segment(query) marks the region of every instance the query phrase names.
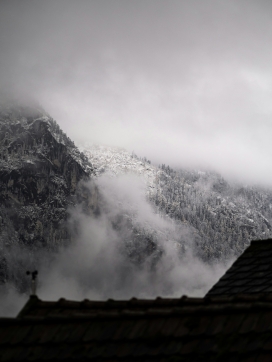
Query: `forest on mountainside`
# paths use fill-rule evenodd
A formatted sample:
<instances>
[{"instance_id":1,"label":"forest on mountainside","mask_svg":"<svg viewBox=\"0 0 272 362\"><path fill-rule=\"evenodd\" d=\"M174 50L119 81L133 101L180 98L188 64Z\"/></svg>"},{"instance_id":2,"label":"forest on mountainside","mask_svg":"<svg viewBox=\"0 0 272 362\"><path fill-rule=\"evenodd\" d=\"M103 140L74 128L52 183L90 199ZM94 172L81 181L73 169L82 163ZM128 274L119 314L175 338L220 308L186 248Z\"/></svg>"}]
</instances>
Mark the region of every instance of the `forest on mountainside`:
<instances>
[{"instance_id":1,"label":"forest on mountainside","mask_svg":"<svg viewBox=\"0 0 272 362\"><path fill-rule=\"evenodd\" d=\"M229 183L217 173L196 171L176 170L162 164L157 172L155 192L150 193L149 198L156 206L158 210L171 218L192 226L198 231L199 237L195 239L197 253L205 260L224 259L238 255L242 252L252 239L264 239L272 236L272 191L256 187Z\"/></svg>"}]
</instances>

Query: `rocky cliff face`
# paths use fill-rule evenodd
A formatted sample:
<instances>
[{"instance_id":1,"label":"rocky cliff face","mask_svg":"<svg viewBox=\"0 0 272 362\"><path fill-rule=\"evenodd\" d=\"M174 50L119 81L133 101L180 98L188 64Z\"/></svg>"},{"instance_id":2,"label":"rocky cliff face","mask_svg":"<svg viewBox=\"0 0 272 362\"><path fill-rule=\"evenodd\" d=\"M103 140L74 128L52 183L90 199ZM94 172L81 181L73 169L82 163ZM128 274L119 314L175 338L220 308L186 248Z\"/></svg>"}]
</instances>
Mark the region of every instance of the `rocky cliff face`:
<instances>
[{"instance_id":1,"label":"rocky cliff face","mask_svg":"<svg viewBox=\"0 0 272 362\"><path fill-rule=\"evenodd\" d=\"M38 106L28 107L17 104L4 102L0 107L0 250L1 258L0 279L5 279L8 272L7 263L7 257L10 248L24 246L34 248L43 248L53 250L69 241L71 237L70 232L67 227L68 207L76 203L76 192L79 181L89 178L93 170L91 165L85 156L76 148L74 144L60 129L56 122Z\"/></svg>"}]
</instances>

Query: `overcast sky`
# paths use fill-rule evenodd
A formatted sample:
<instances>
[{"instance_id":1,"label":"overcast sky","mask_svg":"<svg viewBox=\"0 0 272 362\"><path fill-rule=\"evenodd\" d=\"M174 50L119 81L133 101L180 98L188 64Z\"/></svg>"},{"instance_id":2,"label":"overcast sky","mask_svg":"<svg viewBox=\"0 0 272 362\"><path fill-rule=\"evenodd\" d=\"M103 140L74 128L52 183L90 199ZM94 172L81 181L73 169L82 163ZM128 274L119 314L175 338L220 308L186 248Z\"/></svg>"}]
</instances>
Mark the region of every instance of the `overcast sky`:
<instances>
[{"instance_id":1,"label":"overcast sky","mask_svg":"<svg viewBox=\"0 0 272 362\"><path fill-rule=\"evenodd\" d=\"M86 141L120 146L159 163L165 163L175 167L213 168L226 175L240 178L249 183L254 182L272 185L272 29L272 2L261 0L177 0L100 0L94 1L70 0L0 0L0 85L2 89L12 89L23 96L34 95L47 111L53 116L68 135L77 142Z\"/></svg>"}]
</instances>

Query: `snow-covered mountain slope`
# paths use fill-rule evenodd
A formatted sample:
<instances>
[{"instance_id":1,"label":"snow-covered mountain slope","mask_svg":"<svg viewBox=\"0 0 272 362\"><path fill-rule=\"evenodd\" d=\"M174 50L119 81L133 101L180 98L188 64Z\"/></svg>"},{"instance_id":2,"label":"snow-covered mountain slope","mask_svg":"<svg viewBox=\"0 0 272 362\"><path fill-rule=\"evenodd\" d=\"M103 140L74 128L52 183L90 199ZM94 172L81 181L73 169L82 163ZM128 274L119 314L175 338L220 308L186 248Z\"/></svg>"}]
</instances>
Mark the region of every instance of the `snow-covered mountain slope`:
<instances>
[{"instance_id":1,"label":"snow-covered mountain slope","mask_svg":"<svg viewBox=\"0 0 272 362\"><path fill-rule=\"evenodd\" d=\"M78 149L74 144L60 129L56 122L39 106L28 107L16 103L0 104L0 280L11 280L20 285L25 264L20 258L23 250L29 253L25 258L28 263L35 250L55 250L71 241L71 230L67 223L69 207L74 213L74 228L88 230L88 224L92 223L93 229L87 232L86 238L99 239L101 232L105 234L105 239L116 240L119 252L126 258L126 262L133 262L136 266L155 268L167 253L177 256L177 264L190 252L196 254L206 261L228 260L235 255L239 255L251 239L272 237L272 191L230 183L216 173L184 170L174 170L164 165L157 167L145 158L141 158L122 149L103 146L85 146ZM141 184L144 184L144 198L141 193ZM106 229L100 231L100 224ZM15 272L14 264L19 265Z\"/></svg>"},{"instance_id":2,"label":"snow-covered mountain slope","mask_svg":"<svg viewBox=\"0 0 272 362\"><path fill-rule=\"evenodd\" d=\"M66 222L68 214L67 209L76 202L76 194L77 186L80 180L89 178L92 173L92 167L88 160L77 148L74 144L60 129L56 122L39 106L25 106L13 101L9 102L0 103L0 247L1 267L0 279L12 278L12 262L8 260L11 254L10 249L28 247L32 250L43 248L54 250L59 246L69 241L71 237Z\"/></svg>"},{"instance_id":3,"label":"snow-covered mountain slope","mask_svg":"<svg viewBox=\"0 0 272 362\"><path fill-rule=\"evenodd\" d=\"M268 190L257 187L251 187L239 184L231 183L224 179L218 174L213 172L174 170L164 165L157 167L153 165L146 159L141 159L123 149L104 146L89 145L81 148L93 165L98 177L105 173L111 176L115 176L130 173L142 176L146 183L146 194L148 199L155 207L157 212L167 216L184 227L190 228L197 252L204 260L227 259L231 256L240 254L252 239L272 237L272 190Z\"/></svg>"},{"instance_id":4,"label":"snow-covered mountain slope","mask_svg":"<svg viewBox=\"0 0 272 362\"><path fill-rule=\"evenodd\" d=\"M253 239L261 239L271 237L272 213L272 191L263 189L258 187L247 186L228 182L219 175L211 172L200 172L176 171L162 165L162 169L164 173L160 174L159 183L159 191L153 200L159 208L164 209L171 218L185 221L196 228L198 230L202 240L198 247L201 254L206 258L226 258L229 254L239 255L249 243Z\"/></svg>"},{"instance_id":5,"label":"snow-covered mountain slope","mask_svg":"<svg viewBox=\"0 0 272 362\"><path fill-rule=\"evenodd\" d=\"M166 244L175 248L177 253L182 255L186 249L199 239L198 231L192 226L183 222L177 222L169 217L164 211L155 206L153 202L148 202L156 197L158 190L158 184L159 174L164 172L161 169L153 165L147 159L139 159L135 154L131 154L124 149L99 145L85 145L79 148L88 158L94 168L96 182L103 200L100 206L103 211L103 205L107 205L111 212L111 221L120 231L120 239L124 240L127 247L127 253L131 259L136 261L143 260L147 258L153 258L157 260ZM145 186L145 197L142 197L141 191L143 183ZM135 194L135 198L131 196L127 194ZM119 182L114 180L119 178ZM128 176L136 176L131 178Z\"/></svg>"},{"instance_id":6,"label":"snow-covered mountain slope","mask_svg":"<svg viewBox=\"0 0 272 362\"><path fill-rule=\"evenodd\" d=\"M81 249L85 247L89 258L85 263L84 274L88 280L89 265L96 270L97 260L108 270L108 264L117 263L121 281L125 270L130 270L150 273L150 278L158 269L162 273L172 271L184 261L192 251L191 246L202 246L202 239L197 228L186 219L176 218L169 211L175 206L175 202L167 193L166 187L172 187L173 181L180 179L167 170L153 165L145 159L140 159L124 150L99 146L87 147L82 153L60 129L56 122L39 106L27 106L12 102L0 105L0 283L6 281L12 282L22 291L26 290L25 270L31 268L48 268L47 260L52 260L53 251L60 250L60 246L69 245L72 249L75 244ZM80 260L76 251L70 255L71 263ZM119 175L128 177L115 177Z\"/></svg>"},{"instance_id":7,"label":"snow-covered mountain slope","mask_svg":"<svg viewBox=\"0 0 272 362\"><path fill-rule=\"evenodd\" d=\"M141 160L134 154L129 153L129 152L122 148L105 146L99 145L85 145L78 148L82 151L92 164L94 168L96 176L100 176L105 173L110 176L116 176L130 173L137 175L142 176L146 183L147 187L147 192L151 194L154 193L154 189L157 184L157 177L161 170L153 165L146 159Z\"/></svg>"}]
</instances>

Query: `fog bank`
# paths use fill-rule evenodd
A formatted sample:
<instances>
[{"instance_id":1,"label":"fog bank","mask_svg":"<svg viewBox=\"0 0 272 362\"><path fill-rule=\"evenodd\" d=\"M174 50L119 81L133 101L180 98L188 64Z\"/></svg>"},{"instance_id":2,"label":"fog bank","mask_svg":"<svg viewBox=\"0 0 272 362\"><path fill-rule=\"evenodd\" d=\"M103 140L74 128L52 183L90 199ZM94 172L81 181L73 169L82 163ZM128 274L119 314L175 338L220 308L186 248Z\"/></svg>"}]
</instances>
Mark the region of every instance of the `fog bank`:
<instances>
[{"instance_id":1,"label":"fog bank","mask_svg":"<svg viewBox=\"0 0 272 362\"><path fill-rule=\"evenodd\" d=\"M80 1L62 0L35 1L1 0L0 5L0 89L24 96L35 97L56 120L70 137L78 142L89 141L124 147L157 163L164 163L174 167L210 168L220 172L226 177L237 178L245 182L271 186L272 166L270 160L272 149L270 138L272 131L272 109L270 100L272 95L272 53L270 44L272 33L272 5L270 1L220 0L161 1L123 0Z\"/></svg>"},{"instance_id":2,"label":"fog bank","mask_svg":"<svg viewBox=\"0 0 272 362\"><path fill-rule=\"evenodd\" d=\"M70 225L79 231L71 245L60 250L58 254L53 257L36 251L37 264L33 263L33 268L39 268L37 295L44 300L56 300L60 298L65 298L75 300L82 300L86 298L94 300L116 299L168 297L180 297L184 295L202 297L208 291L224 272L231 261L226 264L207 265L196 257L190 231L176 223L155 213L151 205L146 201L144 184L140 178L129 175L125 175L116 178L105 176L95 180L104 201L100 215L94 218L87 215L82 210L80 206L70 210ZM12 285L8 284L0 290L1 296L0 314L6 316L16 314L27 299L26 295L19 294ZM157 247L150 251L147 244L152 237L156 240ZM143 236L135 238L132 232L133 228ZM93 180L86 187L94 188ZM26 253L25 266L30 261ZM14 262L14 269L19 268L19 264ZM25 273L24 269L15 272ZM17 252L13 259L18 258Z\"/></svg>"}]
</instances>

